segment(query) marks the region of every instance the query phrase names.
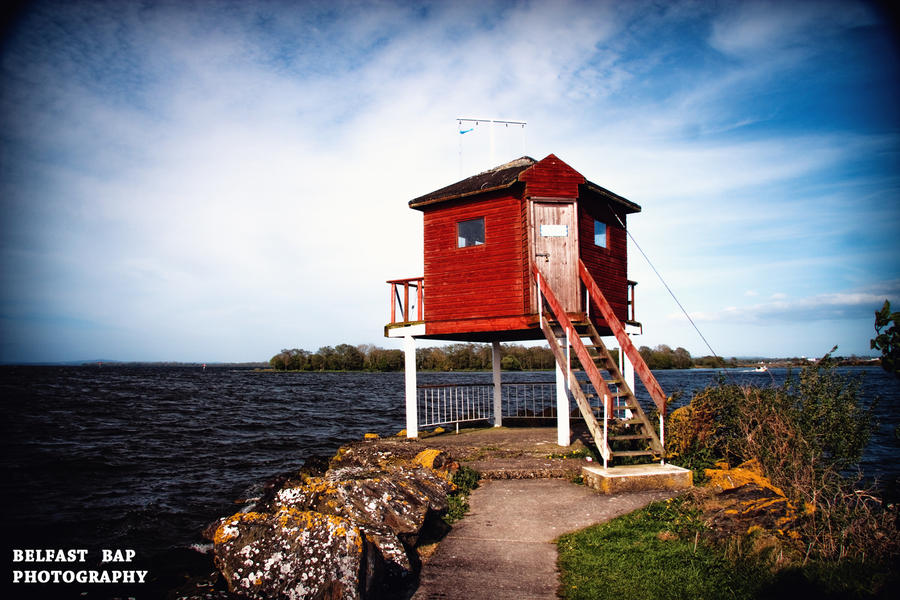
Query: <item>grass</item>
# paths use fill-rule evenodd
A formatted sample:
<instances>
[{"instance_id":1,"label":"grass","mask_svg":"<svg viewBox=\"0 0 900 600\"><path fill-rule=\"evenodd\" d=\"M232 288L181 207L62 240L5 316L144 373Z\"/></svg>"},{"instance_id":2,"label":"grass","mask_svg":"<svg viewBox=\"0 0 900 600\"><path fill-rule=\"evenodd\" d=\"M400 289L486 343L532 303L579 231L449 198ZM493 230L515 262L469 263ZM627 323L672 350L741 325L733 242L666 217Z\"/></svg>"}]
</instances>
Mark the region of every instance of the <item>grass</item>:
<instances>
[{"instance_id":1,"label":"grass","mask_svg":"<svg viewBox=\"0 0 900 600\"><path fill-rule=\"evenodd\" d=\"M568 600L638 600L699 599L774 599L795 600L802 597L837 599L876 599L893 597L889 590L897 590L898 578L895 567L882 560L826 562L811 561L803 566L775 569L766 556L741 553L729 559L727 545L713 545L704 541L705 526L701 522L699 512L687 497L668 501L652 503L646 508L602 524L562 536L558 540L560 579L559 597Z\"/></svg>"},{"instance_id":2,"label":"grass","mask_svg":"<svg viewBox=\"0 0 900 600\"><path fill-rule=\"evenodd\" d=\"M599 600L607 598L621 600L632 598L644 600L686 598L699 599L740 598L754 598L756 592L765 582L765 578L751 569L735 566L719 552L699 542L700 523L696 516L677 500L654 503L644 509L603 524L563 536L558 540L561 598Z\"/></svg>"}]
</instances>

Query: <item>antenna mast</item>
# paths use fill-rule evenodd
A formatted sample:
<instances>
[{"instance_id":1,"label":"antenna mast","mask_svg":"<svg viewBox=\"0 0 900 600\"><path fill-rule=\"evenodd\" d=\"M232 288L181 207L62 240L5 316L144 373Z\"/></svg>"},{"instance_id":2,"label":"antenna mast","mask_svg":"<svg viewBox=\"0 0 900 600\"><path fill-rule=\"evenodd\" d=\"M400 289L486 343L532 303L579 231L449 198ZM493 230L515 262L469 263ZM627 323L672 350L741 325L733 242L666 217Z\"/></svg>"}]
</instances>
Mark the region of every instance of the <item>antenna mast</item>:
<instances>
[{"instance_id":1,"label":"antenna mast","mask_svg":"<svg viewBox=\"0 0 900 600\"><path fill-rule=\"evenodd\" d=\"M527 123L523 121L504 120L496 119L462 118L458 118L458 130L460 135L467 133L473 130L482 123L486 123L490 124L490 163L492 167L496 163L495 150L495 125L498 124L504 125L507 129L510 125L517 125L521 127L523 133L522 140L522 154L526 155L525 136L524 129ZM462 140L460 136L459 148L460 177L462 177ZM470 124L474 124L474 126L468 129L463 130L463 123Z\"/></svg>"}]
</instances>

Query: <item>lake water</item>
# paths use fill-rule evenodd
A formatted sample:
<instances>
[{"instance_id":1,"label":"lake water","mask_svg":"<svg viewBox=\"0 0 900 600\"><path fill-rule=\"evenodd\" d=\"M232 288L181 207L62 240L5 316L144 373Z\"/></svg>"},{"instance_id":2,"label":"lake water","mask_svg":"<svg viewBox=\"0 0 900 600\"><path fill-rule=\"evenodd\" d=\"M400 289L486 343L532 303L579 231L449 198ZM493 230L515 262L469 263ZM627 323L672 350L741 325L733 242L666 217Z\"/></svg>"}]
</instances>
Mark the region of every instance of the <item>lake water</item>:
<instances>
[{"instance_id":1,"label":"lake water","mask_svg":"<svg viewBox=\"0 0 900 600\"><path fill-rule=\"evenodd\" d=\"M216 518L235 512L234 500L254 495L265 479L299 467L309 455L332 455L339 446L370 432L391 436L404 427L403 373L265 373L236 369L105 367L0 367L0 389L5 415L2 434L4 541L7 557L11 548L89 548L132 548L153 570L191 561L191 545L202 543L201 531ZM870 474L896 476L894 429L900 421L900 383L879 368L847 368L840 371L862 377L861 397L867 402L879 395L881 427L867 450L862 467ZM681 390L686 402L694 391L715 382L720 371L694 370L655 373L667 394ZM489 383L490 373L420 373L419 383ZM776 368L769 374L729 370L730 381L763 385L783 382L786 370ZM545 381L552 378L552 372L503 374L506 381ZM649 400L639 384L637 394Z\"/></svg>"}]
</instances>

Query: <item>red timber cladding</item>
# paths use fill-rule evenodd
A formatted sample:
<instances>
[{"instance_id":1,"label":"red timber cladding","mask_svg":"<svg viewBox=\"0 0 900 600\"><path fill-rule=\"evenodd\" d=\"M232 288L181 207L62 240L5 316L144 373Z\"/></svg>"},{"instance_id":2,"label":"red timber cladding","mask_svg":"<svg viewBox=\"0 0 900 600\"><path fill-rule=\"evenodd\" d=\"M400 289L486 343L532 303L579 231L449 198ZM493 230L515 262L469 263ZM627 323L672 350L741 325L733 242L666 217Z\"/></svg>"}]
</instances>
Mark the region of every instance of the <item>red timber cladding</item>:
<instances>
[{"instance_id":1,"label":"red timber cladding","mask_svg":"<svg viewBox=\"0 0 900 600\"><path fill-rule=\"evenodd\" d=\"M608 204L602 200L582 199L579 203L579 233L581 258L619 319L624 321L627 317L627 232L622 228ZM594 244L594 218L607 224L607 249ZM590 313L595 316L601 313L593 304ZM627 223L625 214L618 214L623 223Z\"/></svg>"},{"instance_id":2,"label":"red timber cladding","mask_svg":"<svg viewBox=\"0 0 900 600\"><path fill-rule=\"evenodd\" d=\"M579 192L578 186L586 181L584 177L552 154L545 158L524 171L519 176L519 180L526 182L526 196L534 197L576 198Z\"/></svg>"},{"instance_id":3,"label":"red timber cladding","mask_svg":"<svg viewBox=\"0 0 900 600\"><path fill-rule=\"evenodd\" d=\"M523 212L520 199L506 190L472 200L444 203L424 211L424 236L425 318L426 322L521 315L525 312L526 282L522 223ZM485 241L483 245L457 248L457 226L458 222L483 217L485 222Z\"/></svg>"}]
</instances>

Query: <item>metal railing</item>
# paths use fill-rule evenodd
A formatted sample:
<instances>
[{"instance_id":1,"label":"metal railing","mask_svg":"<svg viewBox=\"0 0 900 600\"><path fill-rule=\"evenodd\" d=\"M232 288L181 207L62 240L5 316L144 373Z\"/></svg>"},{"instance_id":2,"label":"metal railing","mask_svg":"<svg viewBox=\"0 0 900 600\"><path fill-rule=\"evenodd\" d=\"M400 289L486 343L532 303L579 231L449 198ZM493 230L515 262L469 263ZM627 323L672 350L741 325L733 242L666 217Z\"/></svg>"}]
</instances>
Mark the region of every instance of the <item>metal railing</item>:
<instances>
[{"instance_id":1,"label":"metal railing","mask_svg":"<svg viewBox=\"0 0 900 600\"><path fill-rule=\"evenodd\" d=\"M433 384L417 386L419 427L424 427L476 421L490 421L494 419L493 402L494 385L490 383L470 383L466 384ZM534 382L513 382L501 384L501 403L503 419L555 419L557 415L556 383L552 381ZM589 381L578 380L592 408L598 412L602 411L602 400L596 393ZM617 405L622 401L615 397L611 404ZM619 390L614 385L610 388L614 395ZM573 408L570 404L569 411L571 416Z\"/></svg>"},{"instance_id":2,"label":"metal railing","mask_svg":"<svg viewBox=\"0 0 900 600\"><path fill-rule=\"evenodd\" d=\"M555 382L501 383L502 393L502 418L555 418L557 414L556 386Z\"/></svg>"},{"instance_id":3,"label":"metal railing","mask_svg":"<svg viewBox=\"0 0 900 600\"><path fill-rule=\"evenodd\" d=\"M476 421L490 421L494 419L494 385L490 383L471 383L469 384L438 384L417 386L417 409L419 426L424 427ZM501 384L501 409L503 418L528 418L535 419L556 417L556 399L555 382L512 382Z\"/></svg>"},{"instance_id":4,"label":"metal railing","mask_svg":"<svg viewBox=\"0 0 900 600\"><path fill-rule=\"evenodd\" d=\"M454 385L423 385L417 386L417 394L418 422L420 427L485 420L490 420L493 416L493 384L456 384Z\"/></svg>"}]
</instances>

